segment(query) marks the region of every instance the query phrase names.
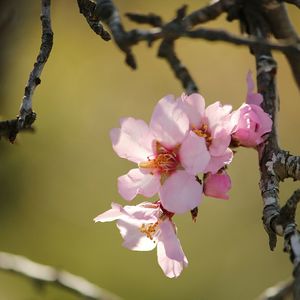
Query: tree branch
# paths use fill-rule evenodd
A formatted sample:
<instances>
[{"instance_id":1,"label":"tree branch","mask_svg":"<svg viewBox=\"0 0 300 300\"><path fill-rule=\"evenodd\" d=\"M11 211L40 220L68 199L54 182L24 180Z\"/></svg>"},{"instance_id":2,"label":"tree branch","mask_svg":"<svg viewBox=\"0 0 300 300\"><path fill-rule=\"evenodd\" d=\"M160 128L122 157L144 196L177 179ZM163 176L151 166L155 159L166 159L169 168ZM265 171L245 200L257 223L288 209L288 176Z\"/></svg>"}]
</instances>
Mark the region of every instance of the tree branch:
<instances>
[{"instance_id":1,"label":"tree branch","mask_svg":"<svg viewBox=\"0 0 300 300\"><path fill-rule=\"evenodd\" d=\"M300 200L300 190L295 191L293 195L289 198L284 206L280 208L279 197L279 181L292 174L293 178L298 178L298 168L294 165L299 161L297 158L281 157L288 153L279 149L278 143L276 123L279 104L279 98L277 94L276 79L277 66L269 49L264 46L252 46L251 50L256 60L258 92L263 95L263 99L262 108L272 117L273 123L272 130L265 141L257 147L259 156L260 174L261 172L260 187L264 205L263 214L263 220L264 226L269 236L269 244L272 251L276 247L277 235L284 236L284 251L288 252L294 265L294 270L293 274L295 279L293 286L293 291L294 299L300 300L300 235L296 228L295 216L297 205ZM248 30L252 34L258 37L267 39L269 35L269 27L264 17L265 8L259 0L255 0L247 2L244 8ZM282 160L280 163L280 168L275 168L278 157ZM285 163L289 158L289 164ZM280 173L276 174L279 169Z\"/></svg>"},{"instance_id":2,"label":"tree branch","mask_svg":"<svg viewBox=\"0 0 300 300\"><path fill-rule=\"evenodd\" d=\"M132 46L142 41L147 41L150 47L155 40L162 39L158 52L158 56L166 59L174 73L188 93L195 92L198 90L187 68L182 64L175 51L175 40L182 37L197 38L213 41L223 41L238 45L263 45L270 49L282 50L285 54L298 52L300 48L297 42L289 39L281 43L272 43L262 38L257 38L251 37L247 38L236 36L225 31L202 28L191 30L194 26L207 22L216 18L223 13L227 11L227 19L230 20L237 18L240 10L241 4L233 0L221 0L195 11L188 15L185 14L186 10L186 6L178 10L176 18L168 23L163 23L162 19L159 15L151 14L146 15L131 13L125 15L131 20L139 24L148 24L156 27L148 30L137 29L126 31L123 25L117 8L111 0L95 0L95 3L90 0L78 0L82 12L89 11L88 15L92 15L92 20L102 21L108 26L117 45L126 57L125 62L133 69L137 69L137 63L132 51Z\"/></svg>"},{"instance_id":3,"label":"tree branch","mask_svg":"<svg viewBox=\"0 0 300 300\"><path fill-rule=\"evenodd\" d=\"M41 15L40 17L42 25L42 40L39 53L33 69L29 76L29 79L25 88L25 92L19 112L19 116L15 120L1 121L0 124L0 139L2 135L3 136L8 138L13 143L19 131L30 128L36 118L36 114L32 111L32 99L35 89L41 82L40 77L45 64L46 63L51 51L53 43L53 34L51 26L51 21L50 10L51 0L41 0Z\"/></svg>"},{"instance_id":4,"label":"tree branch","mask_svg":"<svg viewBox=\"0 0 300 300\"><path fill-rule=\"evenodd\" d=\"M83 278L75 275L63 270L58 270L50 266L37 263L30 260L25 257L4 252L0 252L0 270L7 271L14 273L33 280L40 285L49 284L65 289L73 293L92 300L122 300L119 297L97 286Z\"/></svg>"},{"instance_id":5,"label":"tree branch","mask_svg":"<svg viewBox=\"0 0 300 300\"><path fill-rule=\"evenodd\" d=\"M294 78L300 90L300 39L292 24L290 20L284 4L280 1L268 0L264 0L263 3L264 11L265 15L270 27L271 31L275 38L282 39L293 42L297 47L284 52L292 70Z\"/></svg>"},{"instance_id":6,"label":"tree branch","mask_svg":"<svg viewBox=\"0 0 300 300\"><path fill-rule=\"evenodd\" d=\"M83 14L86 19L87 22L93 31L98 35L105 41L109 41L111 38L110 34L106 31L104 29L101 23L100 22L99 18L97 18L95 14L95 10L96 4L88 0L77 0L78 6L81 14Z\"/></svg>"}]
</instances>

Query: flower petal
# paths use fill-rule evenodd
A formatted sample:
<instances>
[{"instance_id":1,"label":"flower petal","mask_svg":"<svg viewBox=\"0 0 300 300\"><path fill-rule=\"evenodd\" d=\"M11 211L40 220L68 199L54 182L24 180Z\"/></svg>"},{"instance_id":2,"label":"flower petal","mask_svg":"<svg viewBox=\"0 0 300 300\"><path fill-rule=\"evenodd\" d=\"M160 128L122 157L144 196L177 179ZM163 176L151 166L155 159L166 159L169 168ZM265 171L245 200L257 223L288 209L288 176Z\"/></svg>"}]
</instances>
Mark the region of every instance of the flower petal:
<instances>
[{"instance_id":1,"label":"flower petal","mask_svg":"<svg viewBox=\"0 0 300 300\"><path fill-rule=\"evenodd\" d=\"M251 105L252 109L256 114L259 119L259 128L258 130L261 135L263 135L266 133L270 132L272 129L272 123L273 123L271 118L261 107L256 105Z\"/></svg>"},{"instance_id":2,"label":"flower petal","mask_svg":"<svg viewBox=\"0 0 300 300\"><path fill-rule=\"evenodd\" d=\"M226 151L230 143L231 139L230 130L228 130L221 126L219 126L215 129L214 134L212 137L212 142L209 148L209 151L212 156L218 156L223 155Z\"/></svg>"},{"instance_id":3,"label":"flower petal","mask_svg":"<svg viewBox=\"0 0 300 300\"><path fill-rule=\"evenodd\" d=\"M207 149L205 138L197 136L194 132L190 131L188 135L183 142L180 148L179 153L180 160L181 164L188 173L195 175L200 172L204 171L210 159L210 155Z\"/></svg>"},{"instance_id":4,"label":"flower petal","mask_svg":"<svg viewBox=\"0 0 300 300\"><path fill-rule=\"evenodd\" d=\"M186 171L180 170L174 173L169 177L166 180L162 186L159 193L162 205L165 209L171 212L176 213L184 213L198 206L202 198L202 185L198 182L196 180L195 176L188 174Z\"/></svg>"},{"instance_id":5,"label":"flower petal","mask_svg":"<svg viewBox=\"0 0 300 300\"><path fill-rule=\"evenodd\" d=\"M232 114L232 119L235 125L232 131L232 137L236 140L242 145L248 147L255 147L263 141L263 135L271 131L272 127L272 121L269 115L263 111L262 107L252 104L243 104L239 109Z\"/></svg>"},{"instance_id":6,"label":"flower petal","mask_svg":"<svg viewBox=\"0 0 300 300\"><path fill-rule=\"evenodd\" d=\"M94 221L97 222L108 222L116 220L120 218L124 214L123 207L120 205L116 203L112 203L111 205L112 207L113 208L101 214L94 218Z\"/></svg>"},{"instance_id":7,"label":"flower petal","mask_svg":"<svg viewBox=\"0 0 300 300\"><path fill-rule=\"evenodd\" d=\"M156 106L153 113L151 118L150 127L157 141L167 148L171 148L182 142L189 128L189 122L187 117L184 112L180 109L178 105L178 101L175 101L173 96L166 96L159 101Z\"/></svg>"},{"instance_id":8,"label":"flower petal","mask_svg":"<svg viewBox=\"0 0 300 300\"><path fill-rule=\"evenodd\" d=\"M153 155L152 145L154 137L153 137L147 124L143 120L139 120L129 117L131 118L125 118L121 120L121 128L115 128L110 131L110 135L113 146L114 151L121 157L137 163L138 163L147 159L147 157Z\"/></svg>"},{"instance_id":9,"label":"flower petal","mask_svg":"<svg viewBox=\"0 0 300 300\"><path fill-rule=\"evenodd\" d=\"M208 165L205 170L205 173L210 172L214 174L218 172L221 168L227 165L232 162L233 157L233 153L231 149L229 148L227 148L223 155L219 156L211 156L211 158Z\"/></svg>"},{"instance_id":10,"label":"flower petal","mask_svg":"<svg viewBox=\"0 0 300 300\"><path fill-rule=\"evenodd\" d=\"M132 200L137 194L141 194L147 197L151 197L157 193L160 187L160 175L156 174L147 173L143 173L140 169L132 169L125 175L118 177L118 190L120 194L124 199L128 200Z\"/></svg>"},{"instance_id":11,"label":"flower petal","mask_svg":"<svg viewBox=\"0 0 300 300\"><path fill-rule=\"evenodd\" d=\"M248 104L261 105L261 104L263 101L263 96L259 93L254 93L255 87L255 85L252 76L252 72L249 70L247 74L247 94L246 103Z\"/></svg>"},{"instance_id":12,"label":"flower petal","mask_svg":"<svg viewBox=\"0 0 300 300\"><path fill-rule=\"evenodd\" d=\"M183 251L179 241L176 235L174 226L169 219L160 224L160 234L158 238L157 251L158 262L163 271L167 277L171 278L178 277L181 273L184 267L188 265L187 259Z\"/></svg>"},{"instance_id":13,"label":"flower petal","mask_svg":"<svg viewBox=\"0 0 300 300\"><path fill-rule=\"evenodd\" d=\"M123 220L121 219L117 221L117 226L120 231L120 233L124 240L122 245L126 248L137 251L149 251L155 248L157 243L157 240L152 240L145 235L145 234L140 231L140 229L143 223L137 221L133 219L129 219Z\"/></svg>"},{"instance_id":14,"label":"flower petal","mask_svg":"<svg viewBox=\"0 0 300 300\"><path fill-rule=\"evenodd\" d=\"M221 199L225 199L225 200L229 199L228 191L230 190L231 186L231 180L228 174L224 171L221 173L213 174L209 173L206 177L204 181L204 195L209 196Z\"/></svg>"},{"instance_id":15,"label":"flower petal","mask_svg":"<svg viewBox=\"0 0 300 300\"><path fill-rule=\"evenodd\" d=\"M230 113L232 109L231 105L223 105L218 101L208 106L205 111L205 115L207 119L209 128L212 134L213 134L214 131L216 127L222 125L222 124L224 120Z\"/></svg>"},{"instance_id":16,"label":"flower petal","mask_svg":"<svg viewBox=\"0 0 300 300\"><path fill-rule=\"evenodd\" d=\"M188 96L184 94L181 97L180 107L181 107L186 114L189 120L191 128L192 127L199 128L201 125L202 119L204 115L205 109L205 101L203 97L199 94L195 93Z\"/></svg>"},{"instance_id":17,"label":"flower petal","mask_svg":"<svg viewBox=\"0 0 300 300\"><path fill-rule=\"evenodd\" d=\"M143 202L137 205L128 205L124 206L123 210L125 211L129 218L131 218L136 219L142 222L156 222L160 214L161 210L159 205L155 203L149 202ZM124 219L126 218L121 218Z\"/></svg>"}]
</instances>

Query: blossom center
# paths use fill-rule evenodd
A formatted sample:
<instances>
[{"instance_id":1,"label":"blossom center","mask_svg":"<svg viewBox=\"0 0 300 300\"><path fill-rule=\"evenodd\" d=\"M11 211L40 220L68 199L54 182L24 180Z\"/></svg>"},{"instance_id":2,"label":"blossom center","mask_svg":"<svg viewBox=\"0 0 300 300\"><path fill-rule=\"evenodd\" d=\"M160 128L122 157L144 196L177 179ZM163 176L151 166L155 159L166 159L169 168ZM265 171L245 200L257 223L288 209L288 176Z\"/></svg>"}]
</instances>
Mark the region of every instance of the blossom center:
<instances>
[{"instance_id":1,"label":"blossom center","mask_svg":"<svg viewBox=\"0 0 300 300\"><path fill-rule=\"evenodd\" d=\"M176 170L179 163L179 161L177 153L177 148L174 150L169 150L165 148L160 144L157 141L156 149L157 147L157 154L155 158L153 159L148 158L148 161L143 162L139 163L139 167L141 168L150 169L154 169L158 171L163 174L169 175L171 173Z\"/></svg>"},{"instance_id":2,"label":"blossom center","mask_svg":"<svg viewBox=\"0 0 300 300\"><path fill-rule=\"evenodd\" d=\"M156 233L158 228L159 223L157 220L157 222L145 225L146 224L142 224L142 226L140 228L140 232L144 233L147 237L148 238L152 241L155 234Z\"/></svg>"},{"instance_id":3,"label":"blossom center","mask_svg":"<svg viewBox=\"0 0 300 300\"><path fill-rule=\"evenodd\" d=\"M192 131L197 135L201 137L205 138L207 146L210 146L212 142L212 139L210 131L209 133L208 125L206 124L202 124L200 128L193 128Z\"/></svg>"}]
</instances>

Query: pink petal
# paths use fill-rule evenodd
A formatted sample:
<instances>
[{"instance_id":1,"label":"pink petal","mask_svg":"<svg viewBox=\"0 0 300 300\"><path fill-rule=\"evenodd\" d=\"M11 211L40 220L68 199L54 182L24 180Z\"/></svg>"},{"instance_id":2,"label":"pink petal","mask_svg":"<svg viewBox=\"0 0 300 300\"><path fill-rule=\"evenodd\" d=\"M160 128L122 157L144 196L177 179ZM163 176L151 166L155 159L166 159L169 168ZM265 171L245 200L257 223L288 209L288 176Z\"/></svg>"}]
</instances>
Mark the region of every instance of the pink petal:
<instances>
[{"instance_id":1,"label":"pink petal","mask_svg":"<svg viewBox=\"0 0 300 300\"><path fill-rule=\"evenodd\" d=\"M232 114L232 118L236 124L232 131L233 135L231 136L236 140L242 145L248 147L255 147L263 141L263 135L271 131L272 127L272 121L269 115L264 112L262 108L256 105L252 104L243 104L237 111Z\"/></svg>"},{"instance_id":2,"label":"pink petal","mask_svg":"<svg viewBox=\"0 0 300 300\"><path fill-rule=\"evenodd\" d=\"M181 100L180 106L186 114L189 119L190 125L192 127L199 128L201 125L205 110L205 101L203 97L199 94L195 93L188 96L186 95L182 95Z\"/></svg>"},{"instance_id":3,"label":"pink petal","mask_svg":"<svg viewBox=\"0 0 300 300\"><path fill-rule=\"evenodd\" d=\"M208 123L209 129L213 132L216 127L222 125L222 123L225 117L227 117L230 113L232 109L231 105L224 105L224 106L218 101L208 106L205 111L205 115L207 119Z\"/></svg>"},{"instance_id":4,"label":"pink petal","mask_svg":"<svg viewBox=\"0 0 300 300\"><path fill-rule=\"evenodd\" d=\"M231 181L229 176L225 171L220 174L219 173L215 174L213 174L209 173L206 177L204 181L204 195L209 196L221 199L229 199L228 192L230 190L231 186Z\"/></svg>"},{"instance_id":5,"label":"pink petal","mask_svg":"<svg viewBox=\"0 0 300 300\"><path fill-rule=\"evenodd\" d=\"M138 193L147 197L151 197L157 193L160 187L160 175L154 175L150 173L144 173L139 169L132 169L125 175L118 177L118 190L120 194L124 199L128 200L132 200Z\"/></svg>"},{"instance_id":6,"label":"pink petal","mask_svg":"<svg viewBox=\"0 0 300 300\"><path fill-rule=\"evenodd\" d=\"M185 171L179 170L174 173L169 177L166 180L162 186L159 193L162 205L167 210L174 213L184 213L198 206L202 198L202 185L198 182L196 180L195 176L189 174Z\"/></svg>"},{"instance_id":7,"label":"pink petal","mask_svg":"<svg viewBox=\"0 0 300 300\"><path fill-rule=\"evenodd\" d=\"M254 104L260 106L263 101L263 96L259 93L255 93L254 94L255 86L252 76L252 72L249 70L247 74L247 96L246 103L249 104Z\"/></svg>"},{"instance_id":8,"label":"pink petal","mask_svg":"<svg viewBox=\"0 0 300 300\"><path fill-rule=\"evenodd\" d=\"M188 265L187 259L183 251L179 241L176 235L175 230L172 223L168 220L167 220L160 224L160 229L161 231L158 239L159 239L157 246L157 252L158 262L163 271L167 277L171 278L178 277L181 273L184 267Z\"/></svg>"},{"instance_id":9,"label":"pink petal","mask_svg":"<svg viewBox=\"0 0 300 300\"><path fill-rule=\"evenodd\" d=\"M120 157L125 158L131 161L138 163L147 159L147 157L153 155L152 147L153 139L154 139L147 124L143 120L139 120L132 118L126 118L121 120L121 128L115 128L110 131L110 135L114 150Z\"/></svg>"},{"instance_id":10,"label":"pink petal","mask_svg":"<svg viewBox=\"0 0 300 300\"><path fill-rule=\"evenodd\" d=\"M151 118L150 127L157 141L167 148L171 148L181 143L187 133L189 126L189 122L187 117L183 111L178 107L178 101L175 101L173 96L166 96L159 101L156 106L153 113Z\"/></svg>"},{"instance_id":11,"label":"pink petal","mask_svg":"<svg viewBox=\"0 0 300 300\"><path fill-rule=\"evenodd\" d=\"M152 240L145 235L145 234L140 231L140 229L143 223L137 221L133 219L129 220L130 219L123 220L121 219L117 221L117 226L120 231L120 233L124 240L122 245L126 248L137 251L149 251L155 248L157 243L157 240Z\"/></svg>"},{"instance_id":12,"label":"pink petal","mask_svg":"<svg viewBox=\"0 0 300 300\"><path fill-rule=\"evenodd\" d=\"M213 174L218 172L221 168L231 163L231 162L233 158L233 153L231 149L229 148L227 148L227 149L223 155L219 156L211 156L211 158L208 165L205 170L205 173L209 172L213 173Z\"/></svg>"},{"instance_id":13,"label":"pink petal","mask_svg":"<svg viewBox=\"0 0 300 300\"><path fill-rule=\"evenodd\" d=\"M231 140L231 136L230 131L221 126L219 126L215 129L214 134L212 137L212 142L209 148L209 153L213 156L219 156L223 155L226 151L229 145Z\"/></svg>"},{"instance_id":14,"label":"pink petal","mask_svg":"<svg viewBox=\"0 0 300 300\"><path fill-rule=\"evenodd\" d=\"M259 144L263 142L263 140L261 136L256 134L253 130L250 130L246 128L240 128L233 134L233 138L239 142L242 146L249 147L255 147Z\"/></svg>"},{"instance_id":15,"label":"pink petal","mask_svg":"<svg viewBox=\"0 0 300 300\"><path fill-rule=\"evenodd\" d=\"M247 92L250 93L254 91L255 87L255 86L252 76L252 72L250 69L247 74Z\"/></svg>"},{"instance_id":16,"label":"pink petal","mask_svg":"<svg viewBox=\"0 0 300 300\"><path fill-rule=\"evenodd\" d=\"M159 216L161 211L159 206L155 203L149 202L143 202L137 205L130 205L124 206L123 210L127 215L130 219L134 219L139 220L139 222L151 223L156 222ZM122 219L126 219L123 216Z\"/></svg>"},{"instance_id":17,"label":"pink petal","mask_svg":"<svg viewBox=\"0 0 300 300\"><path fill-rule=\"evenodd\" d=\"M258 116L259 122L259 131L261 135L262 135L271 131L272 129L272 122L273 124L271 117L266 113L264 111L261 107L254 105L252 105L252 109L256 114Z\"/></svg>"},{"instance_id":18,"label":"pink petal","mask_svg":"<svg viewBox=\"0 0 300 300\"><path fill-rule=\"evenodd\" d=\"M112 207L113 208L99 215L95 218L94 217L94 222L108 222L113 221L118 219L124 214L122 206L116 203L112 203L111 205Z\"/></svg>"},{"instance_id":19,"label":"pink petal","mask_svg":"<svg viewBox=\"0 0 300 300\"><path fill-rule=\"evenodd\" d=\"M251 94L247 94L246 102L247 104L251 104L259 106L263 102L263 98L262 94L258 93L249 93Z\"/></svg>"},{"instance_id":20,"label":"pink petal","mask_svg":"<svg viewBox=\"0 0 300 300\"><path fill-rule=\"evenodd\" d=\"M207 165L210 159L210 155L207 149L205 138L197 136L194 132L190 131L188 135L183 142L180 148L179 152L180 160L181 164L188 173L195 175L200 172L203 172Z\"/></svg>"}]
</instances>

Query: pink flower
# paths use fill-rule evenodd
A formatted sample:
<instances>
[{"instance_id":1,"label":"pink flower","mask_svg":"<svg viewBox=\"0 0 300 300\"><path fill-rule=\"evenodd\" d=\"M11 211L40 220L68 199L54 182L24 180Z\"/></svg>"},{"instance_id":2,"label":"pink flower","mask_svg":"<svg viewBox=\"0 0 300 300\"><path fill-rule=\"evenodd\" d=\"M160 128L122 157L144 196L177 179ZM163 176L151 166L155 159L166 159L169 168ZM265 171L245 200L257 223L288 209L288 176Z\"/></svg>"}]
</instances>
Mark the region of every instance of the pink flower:
<instances>
[{"instance_id":1,"label":"pink flower","mask_svg":"<svg viewBox=\"0 0 300 300\"><path fill-rule=\"evenodd\" d=\"M210 173L206 174L205 178L204 179L204 195L209 196L221 199L225 199L225 200L229 199L228 191L230 190L231 186L231 181L229 176L225 171L221 171L216 174L212 174Z\"/></svg>"},{"instance_id":2,"label":"pink flower","mask_svg":"<svg viewBox=\"0 0 300 300\"><path fill-rule=\"evenodd\" d=\"M231 162L233 154L229 146L231 139L231 131L230 122L228 118L232 108L230 105L221 106L220 101L210 105L205 109L205 99L199 94L196 93L189 96L182 94L180 106L183 111L187 114L191 131L197 135L199 139L205 139L206 145L210 155L210 159L209 164L205 167L205 172L210 172L215 173L220 169Z\"/></svg>"},{"instance_id":3,"label":"pink flower","mask_svg":"<svg viewBox=\"0 0 300 300\"><path fill-rule=\"evenodd\" d=\"M253 82L250 71L247 76L248 91L247 94L247 104L242 104L240 108L232 113L231 117L231 121L233 126L232 133L232 138L240 145L247 147L255 147L264 141L264 135L271 131L272 125L272 121L269 115L263 111L263 109L259 106L263 100L262 94L254 93L253 94L254 86Z\"/></svg>"},{"instance_id":4,"label":"pink flower","mask_svg":"<svg viewBox=\"0 0 300 300\"><path fill-rule=\"evenodd\" d=\"M159 101L154 110L150 123L150 128L144 121L131 118L122 119L120 123L121 128L112 129L110 134L115 152L121 157L137 163L139 168L133 169L118 179L118 189L121 196L127 200L132 200L138 193L150 198L158 192L160 197L163 207L169 211L176 213L183 213L194 208L200 203L202 196L202 185L197 182L195 176L198 172L203 172L209 162L210 156L207 150L204 137L199 138L195 133L189 131L189 121L186 115L178 106L178 102L171 96L167 96Z\"/></svg>"},{"instance_id":5,"label":"pink flower","mask_svg":"<svg viewBox=\"0 0 300 300\"><path fill-rule=\"evenodd\" d=\"M182 271L188 264L188 262L176 234L176 227L172 220L173 213L168 212L162 208L159 202L153 203L145 202L135 206L122 206L112 202L112 209L109 210L98 216L93 220L96 222L108 222L117 220L117 226L123 239L124 239L123 246L131 250L140 251L149 251L157 247L157 256L159 265L167 277L171 278L178 277Z\"/></svg>"}]
</instances>

